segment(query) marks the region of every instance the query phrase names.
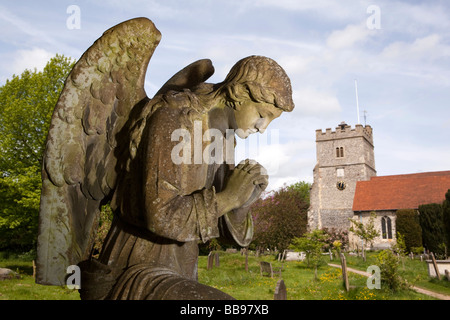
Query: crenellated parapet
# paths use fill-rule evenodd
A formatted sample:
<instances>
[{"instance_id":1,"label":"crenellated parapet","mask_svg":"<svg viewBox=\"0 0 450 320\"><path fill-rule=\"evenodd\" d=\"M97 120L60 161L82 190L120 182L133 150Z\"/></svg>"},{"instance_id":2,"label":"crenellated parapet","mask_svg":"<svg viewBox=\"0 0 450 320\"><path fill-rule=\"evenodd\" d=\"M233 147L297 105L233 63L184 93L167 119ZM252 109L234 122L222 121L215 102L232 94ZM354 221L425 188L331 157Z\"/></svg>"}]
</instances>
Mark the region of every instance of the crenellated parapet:
<instances>
[{"instance_id":1,"label":"crenellated parapet","mask_svg":"<svg viewBox=\"0 0 450 320\"><path fill-rule=\"evenodd\" d=\"M373 144L373 140L372 129L370 125L366 125L364 126L360 124L356 124L354 128L350 126L343 122L333 130L330 128L328 128L324 131L321 129L316 130L316 142L321 141L350 138L360 137L364 137L372 146Z\"/></svg>"}]
</instances>

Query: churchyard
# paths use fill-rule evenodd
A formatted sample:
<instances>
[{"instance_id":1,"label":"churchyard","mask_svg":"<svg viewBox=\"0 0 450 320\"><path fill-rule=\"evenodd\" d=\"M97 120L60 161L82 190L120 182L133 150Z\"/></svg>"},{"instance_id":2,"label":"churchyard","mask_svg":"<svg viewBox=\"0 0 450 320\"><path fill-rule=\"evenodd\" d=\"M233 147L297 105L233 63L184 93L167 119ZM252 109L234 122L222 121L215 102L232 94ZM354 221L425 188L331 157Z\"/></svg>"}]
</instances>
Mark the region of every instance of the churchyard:
<instances>
[{"instance_id":1,"label":"churchyard","mask_svg":"<svg viewBox=\"0 0 450 320\"><path fill-rule=\"evenodd\" d=\"M288 300L434 300L434 297L419 293L411 289L403 289L393 292L382 283L380 289L371 289L367 287L367 277L356 273L348 272L349 291L345 290L341 269L328 264L340 265L340 259L335 258L331 261L328 255L324 255L322 259L323 263L319 266L316 277L313 269L306 266L306 261L280 261L275 254L257 256L251 251L247 257L239 252L233 253L218 251L209 257L205 255L199 257L199 282L212 286L232 295L239 300L274 300L278 281L282 279L286 287L286 295ZM34 284L32 259L27 256L8 255L0 253L0 268L9 268L18 274L18 278L0 281L0 300L78 300L79 296L77 290L71 290L65 287L51 287ZM399 272L409 285L426 289L450 296L450 283L444 276L439 280L429 277L426 263L418 258L412 260L406 257L399 264ZM345 254L348 268L366 271L369 266L377 263L377 252L368 252L365 263L361 257ZM260 265L262 261L269 263L274 271L272 277L265 273L261 273ZM281 278L279 273L281 269Z\"/></svg>"},{"instance_id":2,"label":"churchyard","mask_svg":"<svg viewBox=\"0 0 450 320\"><path fill-rule=\"evenodd\" d=\"M345 290L341 269L328 264L341 264L340 259L335 257L331 261L328 255L324 255L315 278L314 269L307 266L305 261L279 261L275 255L257 256L251 253L248 256L248 266L246 271L245 254L220 252L220 262L218 267L214 266L208 269L207 256L201 256L199 260L199 281L203 283L217 288L239 299L273 300L278 280L283 279L286 286L287 300L426 300L435 298L419 293L412 289L404 289L394 292L381 283L381 289L368 289L367 284L367 277L348 271L349 291ZM404 261L399 263L399 272L409 285L419 287L450 296L450 282L442 277L440 281L429 277L426 262L415 259L403 258ZM345 254L348 267L364 271L371 265L376 264L378 252L368 252L366 261L357 256ZM260 261L265 261L271 264L274 271L281 270L281 277L274 272L273 277L261 275Z\"/></svg>"}]
</instances>

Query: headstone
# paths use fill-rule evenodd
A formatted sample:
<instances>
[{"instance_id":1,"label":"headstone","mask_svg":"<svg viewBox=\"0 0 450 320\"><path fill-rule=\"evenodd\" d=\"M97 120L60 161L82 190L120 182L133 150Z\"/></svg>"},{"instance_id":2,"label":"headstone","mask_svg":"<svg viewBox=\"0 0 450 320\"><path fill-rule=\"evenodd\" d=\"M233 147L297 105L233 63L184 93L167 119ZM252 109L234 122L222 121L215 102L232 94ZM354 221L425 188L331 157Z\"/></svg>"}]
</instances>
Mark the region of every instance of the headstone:
<instances>
[{"instance_id":1,"label":"headstone","mask_svg":"<svg viewBox=\"0 0 450 320\"><path fill-rule=\"evenodd\" d=\"M261 261L260 264L260 272L261 276L265 276L263 275L270 276L272 279L274 274L278 274L281 278L281 268L278 268L277 271L274 271L271 263L265 261Z\"/></svg>"},{"instance_id":2,"label":"headstone","mask_svg":"<svg viewBox=\"0 0 450 320\"><path fill-rule=\"evenodd\" d=\"M245 269L247 273L248 271L248 250L246 247L245 252Z\"/></svg>"},{"instance_id":3,"label":"headstone","mask_svg":"<svg viewBox=\"0 0 450 320\"><path fill-rule=\"evenodd\" d=\"M285 261L303 261L305 258L305 254L302 252L287 251L285 255Z\"/></svg>"},{"instance_id":4,"label":"headstone","mask_svg":"<svg viewBox=\"0 0 450 320\"><path fill-rule=\"evenodd\" d=\"M213 268L214 254L213 252L210 252L207 259L207 270L211 270Z\"/></svg>"},{"instance_id":5,"label":"headstone","mask_svg":"<svg viewBox=\"0 0 450 320\"><path fill-rule=\"evenodd\" d=\"M437 278L439 280L441 279L439 269L437 265L436 260L434 254L435 253L431 253L432 262L434 267Z\"/></svg>"},{"instance_id":6,"label":"headstone","mask_svg":"<svg viewBox=\"0 0 450 320\"><path fill-rule=\"evenodd\" d=\"M214 256L215 262L215 266L218 267L220 266L219 258L219 254L217 251Z\"/></svg>"},{"instance_id":7,"label":"headstone","mask_svg":"<svg viewBox=\"0 0 450 320\"><path fill-rule=\"evenodd\" d=\"M280 280L278 280L275 290L274 296L274 300L287 300L287 290L284 282L281 278Z\"/></svg>"},{"instance_id":8,"label":"headstone","mask_svg":"<svg viewBox=\"0 0 450 320\"><path fill-rule=\"evenodd\" d=\"M344 286L346 291L349 291L349 286L347 270L345 254L341 253L341 259L342 273Z\"/></svg>"},{"instance_id":9,"label":"headstone","mask_svg":"<svg viewBox=\"0 0 450 320\"><path fill-rule=\"evenodd\" d=\"M15 272L10 269L6 268L0 268L0 280L7 280L15 278L18 279L20 278L20 275L19 275Z\"/></svg>"},{"instance_id":10,"label":"headstone","mask_svg":"<svg viewBox=\"0 0 450 320\"><path fill-rule=\"evenodd\" d=\"M260 272L261 276L267 275L268 276L273 277L273 272L271 263L265 261L261 261L260 264Z\"/></svg>"},{"instance_id":11,"label":"headstone","mask_svg":"<svg viewBox=\"0 0 450 320\"><path fill-rule=\"evenodd\" d=\"M34 259L33 261L33 278L35 278L36 272L36 264Z\"/></svg>"},{"instance_id":12,"label":"headstone","mask_svg":"<svg viewBox=\"0 0 450 320\"><path fill-rule=\"evenodd\" d=\"M450 271L446 269L445 269L444 273L445 271L445 275L448 281L450 281Z\"/></svg>"}]
</instances>

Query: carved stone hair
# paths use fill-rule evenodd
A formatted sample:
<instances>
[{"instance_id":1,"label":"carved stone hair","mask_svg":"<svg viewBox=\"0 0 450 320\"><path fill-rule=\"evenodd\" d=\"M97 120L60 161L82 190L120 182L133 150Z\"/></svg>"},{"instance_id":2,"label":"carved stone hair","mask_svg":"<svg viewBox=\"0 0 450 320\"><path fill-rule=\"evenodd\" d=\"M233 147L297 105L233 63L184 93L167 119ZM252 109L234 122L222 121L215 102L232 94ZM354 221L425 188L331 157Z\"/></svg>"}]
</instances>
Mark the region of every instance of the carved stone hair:
<instances>
[{"instance_id":1,"label":"carved stone hair","mask_svg":"<svg viewBox=\"0 0 450 320\"><path fill-rule=\"evenodd\" d=\"M263 102L272 104L284 111L291 112L294 108L294 104L292 98L292 90L290 81L284 70L273 60L269 58L260 56L250 56L239 61L234 65L221 85L220 91L225 94L228 104L245 100L249 98L256 102Z\"/></svg>"}]
</instances>

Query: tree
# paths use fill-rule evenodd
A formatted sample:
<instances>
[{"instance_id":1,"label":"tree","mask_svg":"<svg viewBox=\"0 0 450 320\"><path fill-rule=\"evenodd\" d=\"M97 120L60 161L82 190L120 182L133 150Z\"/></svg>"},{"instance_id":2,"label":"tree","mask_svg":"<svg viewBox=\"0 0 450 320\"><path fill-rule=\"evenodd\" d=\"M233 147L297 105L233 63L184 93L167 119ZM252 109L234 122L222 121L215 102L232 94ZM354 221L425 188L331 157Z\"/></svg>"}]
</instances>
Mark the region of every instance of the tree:
<instances>
[{"instance_id":1,"label":"tree","mask_svg":"<svg viewBox=\"0 0 450 320\"><path fill-rule=\"evenodd\" d=\"M378 231L377 231L375 227L374 222L376 218L376 215L373 211L370 216L369 220L367 224L357 221L353 219L349 219L352 224L352 225L349 229L349 231L353 232L371 246L372 246L373 240L380 235ZM363 257L364 261L366 261L365 250L364 245L362 249Z\"/></svg>"},{"instance_id":2,"label":"tree","mask_svg":"<svg viewBox=\"0 0 450 320\"><path fill-rule=\"evenodd\" d=\"M57 55L47 63L42 72L26 70L19 76L13 75L12 80L7 80L5 85L0 88L0 100L2 104L0 111L0 171L3 175L8 174L21 173L23 169L31 168L40 171L44 146L52 114L65 80L73 65L72 60L61 55Z\"/></svg>"},{"instance_id":3,"label":"tree","mask_svg":"<svg viewBox=\"0 0 450 320\"><path fill-rule=\"evenodd\" d=\"M412 248L421 247L422 245L422 231L419 220L419 216L416 210L410 209L401 209L396 212L396 231L401 234L404 238L406 249L407 252L411 252Z\"/></svg>"},{"instance_id":4,"label":"tree","mask_svg":"<svg viewBox=\"0 0 450 320\"><path fill-rule=\"evenodd\" d=\"M309 205L309 184L305 182L301 182L281 188L268 194L264 197L258 200L252 205L251 210L254 222L254 238L252 245L264 248L275 249L282 251L288 248L292 238L301 236L306 232L307 224L307 212Z\"/></svg>"},{"instance_id":5,"label":"tree","mask_svg":"<svg viewBox=\"0 0 450 320\"><path fill-rule=\"evenodd\" d=\"M322 228L323 231L326 236L325 240L326 244L325 250L338 249L338 251L347 247L349 242L348 235L348 231L344 230L340 230L335 228Z\"/></svg>"},{"instance_id":6,"label":"tree","mask_svg":"<svg viewBox=\"0 0 450 320\"><path fill-rule=\"evenodd\" d=\"M430 251L437 255L443 256L445 252L443 245L446 241L445 237L443 219L443 209L441 204L435 203L431 203L433 204L420 205L418 209L420 214L419 219L422 230L422 234L424 246Z\"/></svg>"},{"instance_id":7,"label":"tree","mask_svg":"<svg viewBox=\"0 0 450 320\"><path fill-rule=\"evenodd\" d=\"M394 292L398 291L399 289L406 288L407 286L406 282L402 279L399 273L398 266L399 268L399 262L397 258L391 250L387 249L380 252L377 257L378 263L379 268L380 266L381 277L381 281L385 284Z\"/></svg>"},{"instance_id":8,"label":"tree","mask_svg":"<svg viewBox=\"0 0 450 320\"><path fill-rule=\"evenodd\" d=\"M27 251L31 249L31 245L34 243L37 231L38 212L40 193L40 176L31 171L13 177L9 176L0 177L0 249L8 249L20 251Z\"/></svg>"},{"instance_id":9,"label":"tree","mask_svg":"<svg viewBox=\"0 0 450 320\"><path fill-rule=\"evenodd\" d=\"M408 251L407 250L405 241L404 237L401 233L397 232L397 235L396 242L392 247L392 251L396 253L401 260L402 262L403 269L405 268L404 261Z\"/></svg>"},{"instance_id":10,"label":"tree","mask_svg":"<svg viewBox=\"0 0 450 320\"><path fill-rule=\"evenodd\" d=\"M450 188L445 195L445 199L442 206L443 214L443 218L444 232L446 236L447 244L447 250L449 250L450 248Z\"/></svg>"},{"instance_id":11,"label":"tree","mask_svg":"<svg viewBox=\"0 0 450 320\"><path fill-rule=\"evenodd\" d=\"M306 256L307 266L310 267L314 267L315 273L315 280L317 277L317 270L318 266L322 263L322 252L324 247L326 243L326 235L323 230L316 229L308 233L301 237L296 237L292 239L292 244L288 247L299 252L304 252Z\"/></svg>"},{"instance_id":12,"label":"tree","mask_svg":"<svg viewBox=\"0 0 450 320\"><path fill-rule=\"evenodd\" d=\"M60 54L50 60L41 72L26 70L19 76L15 75L0 88L0 100L2 104L0 111L0 240L0 249L18 249L25 250L33 247L37 231L41 180L42 155L51 117L58 98L68 74L75 63Z\"/></svg>"}]
</instances>

